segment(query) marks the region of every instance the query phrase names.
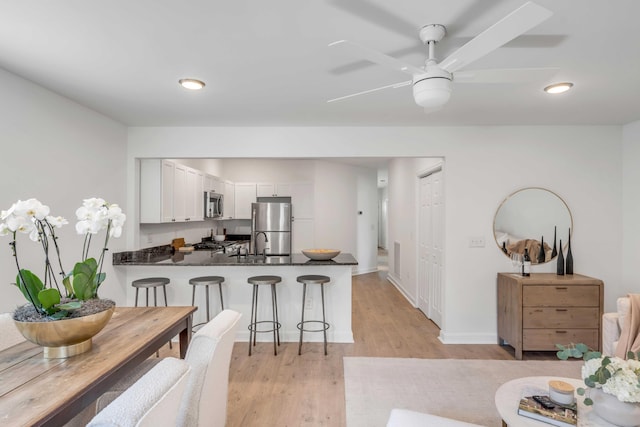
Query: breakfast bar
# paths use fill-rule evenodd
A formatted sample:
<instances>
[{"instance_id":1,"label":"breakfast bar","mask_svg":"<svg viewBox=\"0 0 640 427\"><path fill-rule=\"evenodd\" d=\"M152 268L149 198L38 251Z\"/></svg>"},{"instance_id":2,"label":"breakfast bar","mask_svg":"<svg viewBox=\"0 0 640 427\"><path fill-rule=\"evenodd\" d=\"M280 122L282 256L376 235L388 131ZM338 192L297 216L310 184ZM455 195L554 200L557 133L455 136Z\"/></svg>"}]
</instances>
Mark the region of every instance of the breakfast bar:
<instances>
[{"instance_id":1,"label":"breakfast bar","mask_svg":"<svg viewBox=\"0 0 640 427\"><path fill-rule=\"evenodd\" d=\"M296 326L299 321L302 308L302 285L295 280L300 275L327 275L332 279L325 287L325 303L326 317L330 327L327 332L327 341L337 343L353 343L351 324L351 279L353 266L358 264L352 254L341 253L329 260L312 260L300 253L287 256L237 255L205 250L187 252L175 251L169 245L113 254L113 265L125 275L127 286L127 305L133 306L135 302L135 289L129 285L133 280L149 277L167 277L171 282L166 286L168 305L190 305L192 298L192 286L188 284L190 279L202 276L220 276L225 278L222 287L225 307L242 313L244 326L239 327L237 339L246 341L249 337L248 327L251 312L252 286L246 281L250 276L269 275L281 276L282 280L277 286L278 313L281 325L281 341L298 342L299 332ZM322 318L320 289L309 288L305 304L305 318ZM199 324L206 321L205 298L204 290L196 288L195 305L201 307L194 315L194 324ZM270 316L270 296L265 292L260 294L259 314L262 318ZM211 317L215 316L221 309L216 286L210 295ZM307 341L322 341L322 334L308 334ZM270 341L270 337L258 333L258 340Z\"/></svg>"}]
</instances>

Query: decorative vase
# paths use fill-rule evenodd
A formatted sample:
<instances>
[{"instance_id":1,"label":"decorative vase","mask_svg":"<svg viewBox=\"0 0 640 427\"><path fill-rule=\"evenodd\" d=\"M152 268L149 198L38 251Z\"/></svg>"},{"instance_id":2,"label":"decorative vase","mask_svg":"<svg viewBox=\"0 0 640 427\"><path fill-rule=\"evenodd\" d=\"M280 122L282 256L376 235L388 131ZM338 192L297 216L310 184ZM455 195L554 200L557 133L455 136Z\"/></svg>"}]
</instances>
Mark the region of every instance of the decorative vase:
<instances>
[{"instance_id":1,"label":"decorative vase","mask_svg":"<svg viewBox=\"0 0 640 427\"><path fill-rule=\"evenodd\" d=\"M557 252L556 241L557 241L556 236L556 231L557 227L555 226L554 225L554 230L553 247L551 256L551 260L552 259L557 256Z\"/></svg>"},{"instance_id":2,"label":"decorative vase","mask_svg":"<svg viewBox=\"0 0 640 427\"><path fill-rule=\"evenodd\" d=\"M573 274L573 258L571 248L571 232L569 228L568 246L566 260L566 265L565 272L568 276Z\"/></svg>"},{"instance_id":3,"label":"decorative vase","mask_svg":"<svg viewBox=\"0 0 640 427\"><path fill-rule=\"evenodd\" d=\"M593 409L594 413L604 420L621 427L634 427L640 425L640 403L623 402L613 395L608 394L597 388L589 390L590 396L593 401Z\"/></svg>"},{"instance_id":4,"label":"decorative vase","mask_svg":"<svg viewBox=\"0 0 640 427\"><path fill-rule=\"evenodd\" d=\"M44 347L44 358L66 358L89 351L92 347L92 338L104 328L111 318L116 306L112 307L97 313L81 317L53 321L35 322L14 321L17 328L28 341Z\"/></svg>"},{"instance_id":5,"label":"decorative vase","mask_svg":"<svg viewBox=\"0 0 640 427\"><path fill-rule=\"evenodd\" d=\"M565 273L564 269L565 267L562 244L562 240L560 238L559 250L557 258L557 275L564 275Z\"/></svg>"}]
</instances>

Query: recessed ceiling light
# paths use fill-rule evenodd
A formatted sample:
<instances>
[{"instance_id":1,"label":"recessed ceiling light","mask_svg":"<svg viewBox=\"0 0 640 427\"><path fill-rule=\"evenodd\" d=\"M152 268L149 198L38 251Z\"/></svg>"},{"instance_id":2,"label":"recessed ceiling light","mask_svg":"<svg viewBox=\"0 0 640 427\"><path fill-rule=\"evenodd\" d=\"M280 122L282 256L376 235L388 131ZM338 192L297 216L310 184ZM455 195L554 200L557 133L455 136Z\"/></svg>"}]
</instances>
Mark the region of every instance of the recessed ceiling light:
<instances>
[{"instance_id":1,"label":"recessed ceiling light","mask_svg":"<svg viewBox=\"0 0 640 427\"><path fill-rule=\"evenodd\" d=\"M179 82L180 85L187 89L194 90L198 90L202 89L205 85L205 83L199 80L195 79L180 79Z\"/></svg>"},{"instance_id":2,"label":"recessed ceiling light","mask_svg":"<svg viewBox=\"0 0 640 427\"><path fill-rule=\"evenodd\" d=\"M558 83L545 87L544 90L546 93L553 94L558 94L563 93L571 89L573 85L573 83L568 82L564 82L562 83Z\"/></svg>"}]
</instances>

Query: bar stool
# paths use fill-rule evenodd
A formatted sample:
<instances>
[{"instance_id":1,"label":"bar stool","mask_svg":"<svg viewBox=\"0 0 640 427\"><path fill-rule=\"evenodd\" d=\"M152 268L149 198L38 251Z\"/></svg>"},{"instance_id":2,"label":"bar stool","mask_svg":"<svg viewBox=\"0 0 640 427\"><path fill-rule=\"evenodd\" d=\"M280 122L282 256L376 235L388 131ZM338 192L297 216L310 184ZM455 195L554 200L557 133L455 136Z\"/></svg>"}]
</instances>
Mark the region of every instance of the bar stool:
<instances>
[{"instance_id":1,"label":"bar stool","mask_svg":"<svg viewBox=\"0 0 640 427\"><path fill-rule=\"evenodd\" d=\"M170 282L169 278L163 277L153 277L149 278L145 278L134 280L131 285L136 289L135 302L135 307L139 306L138 305L138 295L140 287L145 289L146 302L146 306L149 306L149 289L153 287L154 302L154 306L157 306L157 288L161 286L163 291L164 297L165 307L168 306L167 302L167 298L166 287ZM169 342L170 349L172 349L172 344L170 339Z\"/></svg>"},{"instance_id":2,"label":"bar stool","mask_svg":"<svg viewBox=\"0 0 640 427\"><path fill-rule=\"evenodd\" d=\"M297 328L300 330L299 347L298 355L301 355L301 351L303 335L303 332L323 332L324 336L324 354L327 355L327 334L326 332L329 327L329 323L326 322L325 315L324 290L324 284L331 281L328 276L318 275L304 275L302 276L298 276L296 280L303 284L302 308L301 321L297 324ZM322 320L305 320L304 318L306 294L307 284L321 284ZM309 323L314 323L322 325L319 329L305 329L305 325Z\"/></svg>"},{"instance_id":3,"label":"bar stool","mask_svg":"<svg viewBox=\"0 0 640 427\"><path fill-rule=\"evenodd\" d=\"M277 355L277 349L276 342L280 346L280 340L279 329L282 328L278 318L277 303L276 284L283 280L280 276L263 275L265 276L254 276L247 279L248 283L253 284L253 289L251 313L251 318L248 328L250 332L249 341L249 356L251 356L251 347L256 345L256 333L273 332L274 348L274 355ZM272 309L272 320L268 320L258 321L257 317L258 305L258 291L260 285L270 285L271 289ZM270 323L273 328L265 330L258 330L258 325L262 323Z\"/></svg>"},{"instance_id":4,"label":"bar stool","mask_svg":"<svg viewBox=\"0 0 640 427\"><path fill-rule=\"evenodd\" d=\"M195 298L196 286L205 286L206 306L206 322L200 323L193 326L194 328L201 325L209 322L210 320L209 286L218 285L220 299L221 305L221 311L225 310L224 309L224 304L221 284L225 281L225 278L220 276L204 276L200 277L196 277L189 280L189 284L193 286L192 289L192 305L195 305Z\"/></svg>"}]
</instances>

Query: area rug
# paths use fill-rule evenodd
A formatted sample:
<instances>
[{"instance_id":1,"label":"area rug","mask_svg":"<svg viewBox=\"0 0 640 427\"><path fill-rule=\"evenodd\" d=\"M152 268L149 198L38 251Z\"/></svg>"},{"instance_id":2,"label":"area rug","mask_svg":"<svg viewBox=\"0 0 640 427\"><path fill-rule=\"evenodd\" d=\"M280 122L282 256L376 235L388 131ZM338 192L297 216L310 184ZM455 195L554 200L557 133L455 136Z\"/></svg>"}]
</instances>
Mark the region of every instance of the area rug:
<instances>
[{"instance_id":1,"label":"area rug","mask_svg":"<svg viewBox=\"0 0 640 427\"><path fill-rule=\"evenodd\" d=\"M501 419L494 405L494 395L500 385L512 379L539 375L580 378L581 361L526 361L504 360L433 359L388 358L344 357L344 368L347 427L366 427L385 426L391 410L395 408L409 409L487 426L501 426Z\"/></svg>"}]
</instances>

